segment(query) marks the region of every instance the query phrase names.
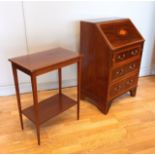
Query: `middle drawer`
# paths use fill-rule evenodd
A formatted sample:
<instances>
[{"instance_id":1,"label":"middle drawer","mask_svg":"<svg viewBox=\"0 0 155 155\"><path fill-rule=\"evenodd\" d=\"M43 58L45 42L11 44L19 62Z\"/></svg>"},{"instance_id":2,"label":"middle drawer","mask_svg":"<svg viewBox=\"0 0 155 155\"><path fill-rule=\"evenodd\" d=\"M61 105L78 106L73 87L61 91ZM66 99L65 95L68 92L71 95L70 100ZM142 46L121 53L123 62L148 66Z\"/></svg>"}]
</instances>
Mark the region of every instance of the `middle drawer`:
<instances>
[{"instance_id":1,"label":"middle drawer","mask_svg":"<svg viewBox=\"0 0 155 155\"><path fill-rule=\"evenodd\" d=\"M136 61L133 61L120 67L113 69L112 68L112 73L111 78L112 80L116 80L131 72L137 71L139 69L140 61L138 60L134 60Z\"/></svg>"}]
</instances>

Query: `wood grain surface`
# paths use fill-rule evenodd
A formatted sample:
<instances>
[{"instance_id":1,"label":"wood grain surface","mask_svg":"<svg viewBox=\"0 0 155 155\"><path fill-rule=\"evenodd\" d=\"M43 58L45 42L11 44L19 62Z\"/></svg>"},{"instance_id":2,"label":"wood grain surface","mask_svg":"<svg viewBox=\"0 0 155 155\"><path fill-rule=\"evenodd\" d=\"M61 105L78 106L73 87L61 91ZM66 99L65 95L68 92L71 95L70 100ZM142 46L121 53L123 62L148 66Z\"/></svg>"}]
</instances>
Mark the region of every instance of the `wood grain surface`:
<instances>
[{"instance_id":1,"label":"wood grain surface","mask_svg":"<svg viewBox=\"0 0 155 155\"><path fill-rule=\"evenodd\" d=\"M133 24L130 19L119 19L111 20L107 21L103 20L97 21L80 21L80 51L83 56L82 63L81 93L81 99L89 98L94 101L96 106L105 114L107 114L112 104L112 100L127 92L131 92L132 96L136 96L136 91L140 66L141 62L141 58L143 50L144 39ZM133 60L137 65L133 64L132 66ZM128 77L129 81L123 81L127 79Z\"/></svg>"}]
</instances>

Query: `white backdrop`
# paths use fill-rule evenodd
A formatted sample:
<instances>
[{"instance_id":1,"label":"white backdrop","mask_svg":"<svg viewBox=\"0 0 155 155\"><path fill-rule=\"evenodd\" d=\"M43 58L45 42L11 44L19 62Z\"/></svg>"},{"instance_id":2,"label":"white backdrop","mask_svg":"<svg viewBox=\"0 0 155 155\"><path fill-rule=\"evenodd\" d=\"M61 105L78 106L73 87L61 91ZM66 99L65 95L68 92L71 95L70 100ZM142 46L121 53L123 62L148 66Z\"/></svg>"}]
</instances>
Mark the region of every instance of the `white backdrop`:
<instances>
[{"instance_id":1,"label":"white backdrop","mask_svg":"<svg viewBox=\"0 0 155 155\"><path fill-rule=\"evenodd\" d=\"M79 22L80 20L97 18L116 17L125 17L130 18L144 37L146 41L145 42L144 50L140 72L140 76L148 75L155 71L155 59L153 59L153 55L155 51L153 50L154 44L154 39L155 33L154 29L155 25L155 2L133 2L135 1L128 2L112 1L114 2L96 1L91 1L59 2L61 1L55 2L22 2L0 2L0 95L6 95L14 93L13 80L12 76L11 67L7 59L11 57L27 54L60 46L65 47L74 51L79 51L79 39L80 35ZM39 88L42 89L53 88L57 87L57 76L56 71L42 76L38 78L39 84ZM76 85L76 70L75 66L64 68L63 73L63 85L66 86ZM30 91L30 85L28 76L20 73L20 85L22 92ZM26 37L27 39L27 45L26 42ZM48 83L54 81L50 84Z\"/></svg>"}]
</instances>

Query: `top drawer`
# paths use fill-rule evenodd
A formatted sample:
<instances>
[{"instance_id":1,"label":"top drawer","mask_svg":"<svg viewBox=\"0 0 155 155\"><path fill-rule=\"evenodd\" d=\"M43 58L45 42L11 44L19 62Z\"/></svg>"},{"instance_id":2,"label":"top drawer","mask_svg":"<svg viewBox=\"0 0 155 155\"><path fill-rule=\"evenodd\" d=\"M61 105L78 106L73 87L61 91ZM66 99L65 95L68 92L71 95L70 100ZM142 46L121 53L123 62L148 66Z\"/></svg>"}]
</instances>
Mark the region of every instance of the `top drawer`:
<instances>
[{"instance_id":1,"label":"top drawer","mask_svg":"<svg viewBox=\"0 0 155 155\"><path fill-rule=\"evenodd\" d=\"M140 56L141 51L140 47L133 47L132 49L128 49L118 52L117 51L114 55L114 60L113 58L114 62L115 63L120 63L125 61L129 59L136 58Z\"/></svg>"}]
</instances>

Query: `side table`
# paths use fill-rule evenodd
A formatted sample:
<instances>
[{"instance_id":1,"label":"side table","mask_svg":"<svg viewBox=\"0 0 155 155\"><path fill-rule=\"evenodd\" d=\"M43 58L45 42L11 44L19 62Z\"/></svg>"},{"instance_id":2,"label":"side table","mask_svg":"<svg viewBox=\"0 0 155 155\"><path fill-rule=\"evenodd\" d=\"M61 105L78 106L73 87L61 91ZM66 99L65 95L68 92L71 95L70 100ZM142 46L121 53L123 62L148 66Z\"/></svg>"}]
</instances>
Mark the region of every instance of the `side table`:
<instances>
[{"instance_id":1,"label":"side table","mask_svg":"<svg viewBox=\"0 0 155 155\"><path fill-rule=\"evenodd\" d=\"M62 48L55 48L55 49L28 55L9 59L12 65L16 93L20 122L22 130L24 129L23 122L22 114L24 115L34 123L36 127L38 144L40 145L40 125L46 121L73 106L77 104L77 119L79 119L80 97L80 89L81 67L81 56L79 53L75 53L66 49ZM59 93L56 95L46 99L40 102L38 102L37 86L37 76L56 69L58 69ZM62 67L75 63L77 63L77 101L74 100L63 94L61 90L62 88L62 75L61 71ZM32 90L33 96L33 105L25 109L22 109L20 97L17 69L27 74L31 77Z\"/></svg>"}]
</instances>

